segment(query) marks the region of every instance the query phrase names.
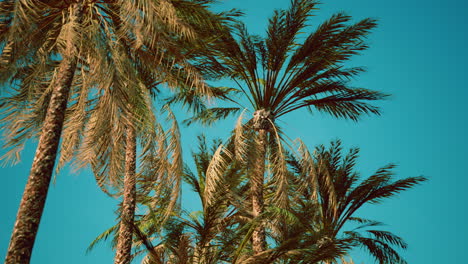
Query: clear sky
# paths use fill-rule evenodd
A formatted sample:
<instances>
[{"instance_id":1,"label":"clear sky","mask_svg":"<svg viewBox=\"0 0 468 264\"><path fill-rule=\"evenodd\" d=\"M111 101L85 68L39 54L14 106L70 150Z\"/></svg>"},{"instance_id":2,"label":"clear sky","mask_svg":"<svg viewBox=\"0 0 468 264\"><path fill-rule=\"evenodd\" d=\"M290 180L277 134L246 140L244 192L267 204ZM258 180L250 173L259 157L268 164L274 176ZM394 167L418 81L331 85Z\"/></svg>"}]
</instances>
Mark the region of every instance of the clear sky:
<instances>
[{"instance_id":1,"label":"clear sky","mask_svg":"<svg viewBox=\"0 0 468 264\"><path fill-rule=\"evenodd\" d=\"M372 17L379 19L379 26L369 38L371 48L362 56L356 58L348 65L365 66L369 70L356 81L356 85L392 94L391 99L382 103L383 115L379 117L367 117L357 123L335 119L320 115L311 116L304 111L284 116L280 121L291 139L300 137L310 148L318 144L326 144L339 137L346 146L361 147L361 155L358 164L363 176L367 176L379 167L391 162L399 164L397 171L399 177L426 175L431 180L380 205L365 207L357 215L385 222L387 229L405 238L410 248L402 253L411 264L440 263L461 263L465 258L468 215L466 210L468 177L463 165L466 161L468 145L467 107L465 101L468 95L465 78L468 68L465 64L468 59L468 29L468 3L460 0L433 1L413 0L378 1L372 0L325 0L310 22L313 27L337 11L344 11L357 19ZM58 176L56 184L51 187L32 258L32 264L79 263L111 263L114 255L108 244L102 244L89 254L85 254L87 246L97 235L114 224L117 201L108 197L99 190L88 170L77 175L65 170ZM15 167L1 168L0 200L4 201L0 206L0 259L4 259L15 217L29 171L35 146L31 144L27 146L21 163ZM263 34L267 20L275 8L286 7L290 1L282 0L236 0L220 2L216 9L240 8L246 13L244 20L252 33ZM183 128L185 159L189 159L190 149L196 146L195 137L202 129L198 127ZM203 131L225 138L234 124L234 120L228 120ZM357 251L353 256L357 263L373 263L366 254Z\"/></svg>"}]
</instances>

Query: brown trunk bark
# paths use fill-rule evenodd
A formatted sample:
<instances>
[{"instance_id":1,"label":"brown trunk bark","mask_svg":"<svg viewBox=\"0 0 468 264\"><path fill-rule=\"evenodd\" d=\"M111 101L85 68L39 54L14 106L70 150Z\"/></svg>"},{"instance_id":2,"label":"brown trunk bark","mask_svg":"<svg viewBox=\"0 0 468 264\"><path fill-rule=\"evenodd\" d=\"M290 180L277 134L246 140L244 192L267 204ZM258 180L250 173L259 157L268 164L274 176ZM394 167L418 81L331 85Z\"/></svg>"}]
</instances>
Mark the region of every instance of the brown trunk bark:
<instances>
[{"instance_id":1,"label":"brown trunk bark","mask_svg":"<svg viewBox=\"0 0 468 264\"><path fill-rule=\"evenodd\" d=\"M251 180L251 188L252 204L253 216L256 217L262 213L264 209L263 190L264 177L265 169L267 131L266 129L259 129L258 132L258 144L257 142L258 159L256 163L254 173ZM254 254L260 253L266 249L266 240L264 227L261 225L255 228L252 235L252 245Z\"/></svg>"},{"instance_id":2,"label":"brown trunk bark","mask_svg":"<svg viewBox=\"0 0 468 264\"><path fill-rule=\"evenodd\" d=\"M58 68L56 82L54 86L42 129L40 138L31 169L30 173L20 205L11 238L5 262L7 264L25 264L29 263L38 229L45 204L49 186L57 154L58 147L63 126L70 88L72 83L77 63L76 57L72 55L75 44L71 41L67 43L66 52L68 55L62 55L63 58ZM81 22L82 12L82 5L77 4L73 11L70 19L75 19Z\"/></svg>"},{"instance_id":3,"label":"brown trunk bark","mask_svg":"<svg viewBox=\"0 0 468 264\"><path fill-rule=\"evenodd\" d=\"M115 258L115 264L129 264L131 261L131 252L133 237L133 224L136 205L136 136L135 129L132 127L127 128L126 143L125 171L124 184L124 196L122 205L121 218L117 247L117 250Z\"/></svg>"}]
</instances>

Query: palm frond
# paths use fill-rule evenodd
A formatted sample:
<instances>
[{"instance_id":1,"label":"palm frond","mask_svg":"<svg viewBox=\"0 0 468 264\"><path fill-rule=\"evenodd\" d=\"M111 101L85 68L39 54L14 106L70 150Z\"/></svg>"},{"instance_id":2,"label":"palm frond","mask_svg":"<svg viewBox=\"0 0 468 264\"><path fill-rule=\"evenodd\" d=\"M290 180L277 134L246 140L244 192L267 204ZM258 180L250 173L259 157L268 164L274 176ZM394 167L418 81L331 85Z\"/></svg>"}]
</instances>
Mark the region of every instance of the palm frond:
<instances>
[{"instance_id":1,"label":"palm frond","mask_svg":"<svg viewBox=\"0 0 468 264\"><path fill-rule=\"evenodd\" d=\"M210 125L217 121L221 119L224 119L231 115L238 113L241 109L237 107L229 108L213 107L215 108L207 108L202 110L189 119L184 120L184 124L189 125L195 122L200 122L201 124Z\"/></svg>"},{"instance_id":2,"label":"palm frond","mask_svg":"<svg viewBox=\"0 0 468 264\"><path fill-rule=\"evenodd\" d=\"M92 241L88 247L86 251L88 253L94 249L94 248L99 242L106 241L110 236L117 237L118 229L119 229L118 226L120 225L116 225L108 229L101 234ZM112 244L115 245L115 240L114 238Z\"/></svg>"}]
</instances>

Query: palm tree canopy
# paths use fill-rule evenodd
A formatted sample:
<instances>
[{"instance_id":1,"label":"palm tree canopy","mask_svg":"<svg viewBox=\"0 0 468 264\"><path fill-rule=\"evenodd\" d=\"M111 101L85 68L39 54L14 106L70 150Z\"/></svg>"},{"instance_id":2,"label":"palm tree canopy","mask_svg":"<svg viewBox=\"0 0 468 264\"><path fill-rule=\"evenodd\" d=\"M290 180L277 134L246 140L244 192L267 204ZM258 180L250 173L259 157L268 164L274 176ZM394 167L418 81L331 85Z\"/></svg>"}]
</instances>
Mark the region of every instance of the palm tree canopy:
<instances>
[{"instance_id":1,"label":"palm tree canopy","mask_svg":"<svg viewBox=\"0 0 468 264\"><path fill-rule=\"evenodd\" d=\"M233 103L248 101L253 111L264 110L272 118L277 118L292 111L303 108L313 111L324 112L336 117L357 120L362 114L380 114L379 108L368 102L383 99L388 95L373 90L352 87L349 81L364 71L362 67L345 68L344 63L368 48L364 38L377 26L375 19L367 18L351 24L351 17L341 12L334 15L311 32L307 28L308 19L317 8L318 2L313 0L292 0L290 8L286 10L277 10L269 21L266 37L254 36L248 33L245 25L238 23L234 26L234 33L222 36L224 44L219 52L219 61L226 69L228 76L237 83L237 87L232 89L233 94L241 94L242 100L223 98ZM239 110L238 106L225 108L221 107L205 109L191 119L193 121L212 122Z\"/></svg>"},{"instance_id":2,"label":"palm tree canopy","mask_svg":"<svg viewBox=\"0 0 468 264\"><path fill-rule=\"evenodd\" d=\"M372 175L364 179L355 170L359 149L355 147L345 154L340 141L334 141L329 148L322 145L316 148L312 155L302 143L299 150L299 157L290 156L289 165L294 173L293 186L297 195L294 199L296 208L294 210L299 219L305 219L299 214L309 215L315 211L320 213L314 228L324 236L332 240L340 239L353 248L357 246L364 248L381 264L398 263L406 263L394 247L406 249L407 245L403 239L387 231L377 230L373 228L384 224L380 222L358 217L355 213L366 204L377 204L417 185L427 180L424 176L412 177L394 180L394 164L390 164L379 169ZM345 230L344 225L354 222L358 226L350 230Z\"/></svg>"},{"instance_id":3,"label":"palm tree canopy","mask_svg":"<svg viewBox=\"0 0 468 264\"><path fill-rule=\"evenodd\" d=\"M7 156L16 158L18 151L27 139L35 136L39 133L50 98L52 84L56 77L56 70L65 52L72 52L78 59L68 103L62 152L65 160L70 158L80 139L81 132L90 118L90 111L101 112L101 120L113 120L104 117L116 111L116 107L122 112L118 118L133 123L148 119L141 116L148 109L147 90L156 91L159 84L164 83L171 87L185 86L199 94L209 94L201 74L209 75L211 70L200 65L192 65L189 61L200 57L201 46L208 45L207 36L210 29L221 27L221 20L226 19L232 14L216 14L207 10L207 6L211 1L160 0L156 1L144 0L137 3L115 0L111 1L83 1L83 19L79 24L68 22L69 10L74 3L65 1L0 1L0 87L7 88L8 95L1 100L3 124L7 132L6 147L12 149ZM197 29L200 17L208 17L203 31ZM65 43L72 41L75 48L71 51L64 50ZM195 47L191 53L187 52L189 43ZM139 116L131 121L131 116ZM70 39L72 31L75 37ZM200 39L198 34L206 36Z\"/></svg>"}]
</instances>

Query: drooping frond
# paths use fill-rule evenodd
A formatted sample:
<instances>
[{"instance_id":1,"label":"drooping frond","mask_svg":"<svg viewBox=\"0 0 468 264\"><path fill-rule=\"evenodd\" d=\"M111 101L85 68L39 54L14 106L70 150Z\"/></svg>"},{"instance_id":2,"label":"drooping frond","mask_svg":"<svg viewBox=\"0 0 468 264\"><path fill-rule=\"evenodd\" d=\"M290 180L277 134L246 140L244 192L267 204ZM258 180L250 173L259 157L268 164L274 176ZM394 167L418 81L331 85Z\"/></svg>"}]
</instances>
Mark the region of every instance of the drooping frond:
<instances>
[{"instance_id":1,"label":"drooping frond","mask_svg":"<svg viewBox=\"0 0 468 264\"><path fill-rule=\"evenodd\" d=\"M239 116L237 120L236 125L234 130L234 134L235 158L242 163L244 163L248 160L245 160L249 157L247 156L248 150L249 145L244 131L245 127L244 122L243 124L245 109Z\"/></svg>"},{"instance_id":2,"label":"drooping frond","mask_svg":"<svg viewBox=\"0 0 468 264\"><path fill-rule=\"evenodd\" d=\"M272 148L270 156L270 160L272 175L271 183L274 187L274 192L272 198L271 204L279 208L284 209L289 209L289 172L287 168L286 158L285 154L285 150L282 143L278 129L272 124L273 130L273 135L272 140L276 141L272 144L271 142Z\"/></svg>"},{"instance_id":3,"label":"drooping frond","mask_svg":"<svg viewBox=\"0 0 468 264\"><path fill-rule=\"evenodd\" d=\"M318 178L317 171L313 157L303 142L299 140L299 144L298 151L300 156L299 159L299 164L300 171L297 171L304 176L299 179L303 179L303 182L299 183L300 185L298 189L299 193L301 193L309 187L311 191L309 194L309 199L314 202L318 204Z\"/></svg>"},{"instance_id":4,"label":"drooping frond","mask_svg":"<svg viewBox=\"0 0 468 264\"><path fill-rule=\"evenodd\" d=\"M183 175L183 169L182 152L180 140L180 133L177 121L169 107L166 107L167 121L170 125L167 132L163 130L162 125L156 122L140 133L141 145L140 163L138 176L139 180L139 191L140 201L151 208L159 208L163 224L176 209L180 200L179 194Z\"/></svg>"},{"instance_id":5,"label":"drooping frond","mask_svg":"<svg viewBox=\"0 0 468 264\"><path fill-rule=\"evenodd\" d=\"M169 176L172 183L170 186L173 188L171 194L171 201L168 206L166 218L173 211L176 206L179 196L181 185L181 176L183 172L182 147L181 148L180 133L178 123L175 117L170 108L166 107L166 111L168 111L168 119L171 123L171 128L170 126L169 133L170 137L167 152L170 159Z\"/></svg>"},{"instance_id":6,"label":"drooping frond","mask_svg":"<svg viewBox=\"0 0 468 264\"><path fill-rule=\"evenodd\" d=\"M388 264L392 263L399 264L405 264L407 263L391 246L384 242L378 239L361 237L355 240L364 248L381 264Z\"/></svg>"},{"instance_id":7,"label":"drooping frond","mask_svg":"<svg viewBox=\"0 0 468 264\"><path fill-rule=\"evenodd\" d=\"M213 200L213 194L220 188L224 188L221 182L221 176L230 164L228 159L232 159L232 154L222 145L220 145L214 154L212 160L211 160L206 172L206 178L204 192L204 204L209 207Z\"/></svg>"}]
</instances>

